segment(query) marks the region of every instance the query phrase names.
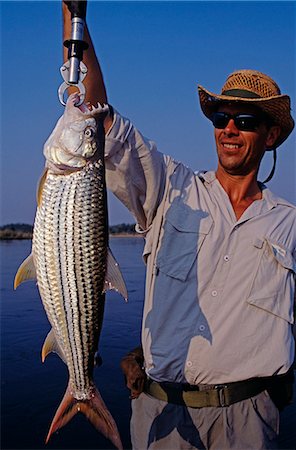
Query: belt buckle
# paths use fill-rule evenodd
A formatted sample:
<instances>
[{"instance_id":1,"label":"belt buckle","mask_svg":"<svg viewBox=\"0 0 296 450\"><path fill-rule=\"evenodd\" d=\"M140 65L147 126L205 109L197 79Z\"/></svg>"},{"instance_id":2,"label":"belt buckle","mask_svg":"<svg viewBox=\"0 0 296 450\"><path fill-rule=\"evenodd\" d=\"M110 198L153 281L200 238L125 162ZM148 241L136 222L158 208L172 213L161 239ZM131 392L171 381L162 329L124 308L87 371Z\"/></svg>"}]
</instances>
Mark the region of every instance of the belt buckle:
<instances>
[{"instance_id":1,"label":"belt buckle","mask_svg":"<svg viewBox=\"0 0 296 450\"><path fill-rule=\"evenodd\" d=\"M215 385L214 388L218 393L219 403L220 401L220 406L223 407L228 406L226 402L224 389L228 387L225 383L224 385Z\"/></svg>"}]
</instances>

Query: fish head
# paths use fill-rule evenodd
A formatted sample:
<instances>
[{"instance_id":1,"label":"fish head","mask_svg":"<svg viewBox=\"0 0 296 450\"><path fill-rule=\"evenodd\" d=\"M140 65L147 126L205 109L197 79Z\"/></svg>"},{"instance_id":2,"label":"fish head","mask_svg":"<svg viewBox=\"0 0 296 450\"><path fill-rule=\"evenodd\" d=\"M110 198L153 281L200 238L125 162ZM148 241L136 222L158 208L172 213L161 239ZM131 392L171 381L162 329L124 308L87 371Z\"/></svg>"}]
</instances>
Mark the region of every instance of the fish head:
<instances>
[{"instance_id":1,"label":"fish head","mask_svg":"<svg viewBox=\"0 0 296 450\"><path fill-rule=\"evenodd\" d=\"M96 107L88 107L84 104L76 106L79 97L76 93L70 95L67 101L63 116L59 119L56 126L44 146L44 153L49 167L58 171L69 170L77 170L84 167L89 161L93 162L103 157L104 147L104 132L103 121L108 111L108 105L101 106L99 103Z\"/></svg>"}]
</instances>

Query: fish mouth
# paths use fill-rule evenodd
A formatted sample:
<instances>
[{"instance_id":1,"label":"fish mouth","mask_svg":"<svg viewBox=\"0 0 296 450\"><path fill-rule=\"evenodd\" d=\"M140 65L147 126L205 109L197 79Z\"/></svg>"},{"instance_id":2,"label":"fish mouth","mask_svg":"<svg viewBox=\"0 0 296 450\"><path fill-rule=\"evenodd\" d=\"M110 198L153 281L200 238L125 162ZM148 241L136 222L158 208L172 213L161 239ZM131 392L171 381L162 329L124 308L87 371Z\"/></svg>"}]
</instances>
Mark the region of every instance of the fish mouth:
<instances>
[{"instance_id":1,"label":"fish mouth","mask_svg":"<svg viewBox=\"0 0 296 450\"><path fill-rule=\"evenodd\" d=\"M77 107L76 104L80 99L80 95L76 92L72 94L71 93L69 97L68 98L66 106L66 112L70 110L79 112L85 116L93 117L94 115L105 114L109 112L109 106L106 104L101 104L98 102L96 106L91 104L90 102L86 103L83 103Z\"/></svg>"}]
</instances>

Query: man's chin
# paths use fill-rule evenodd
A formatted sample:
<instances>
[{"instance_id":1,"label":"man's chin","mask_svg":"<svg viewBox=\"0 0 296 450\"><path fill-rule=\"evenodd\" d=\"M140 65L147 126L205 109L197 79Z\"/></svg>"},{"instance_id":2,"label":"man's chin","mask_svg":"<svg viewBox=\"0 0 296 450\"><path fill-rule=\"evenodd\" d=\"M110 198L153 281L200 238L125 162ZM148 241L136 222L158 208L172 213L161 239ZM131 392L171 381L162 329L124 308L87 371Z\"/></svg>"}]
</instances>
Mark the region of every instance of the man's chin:
<instances>
[{"instance_id":1,"label":"man's chin","mask_svg":"<svg viewBox=\"0 0 296 450\"><path fill-rule=\"evenodd\" d=\"M220 162L220 167L222 170L224 172L229 175L233 176L237 176L239 177L248 175L250 172L247 168L237 164L236 165L232 164L221 164Z\"/></svg>"}]
</instances>

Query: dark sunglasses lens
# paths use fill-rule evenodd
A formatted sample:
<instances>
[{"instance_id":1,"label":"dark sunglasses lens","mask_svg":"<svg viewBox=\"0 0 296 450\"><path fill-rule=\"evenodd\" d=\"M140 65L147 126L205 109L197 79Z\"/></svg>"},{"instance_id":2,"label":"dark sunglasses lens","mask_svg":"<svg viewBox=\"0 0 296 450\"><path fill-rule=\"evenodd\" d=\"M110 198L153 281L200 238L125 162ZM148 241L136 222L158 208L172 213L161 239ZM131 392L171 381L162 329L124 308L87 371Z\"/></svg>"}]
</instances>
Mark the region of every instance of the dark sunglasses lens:
<instances>
[{"instance_id":1,"label":"dark sunglasses lens","mask_svg":"<svg viewBox=\"0 0 296 450\"><path fill-rule=\"evenodd\" d=\"M230 119L230 116L224 113L217 112L212 115L212 122L215 128L220 129L222 129L226 127Z\"/></svg>"},{"instance_id":2,"label":"dark sunglasses lens","mask_svg":"<svg viewBox=\"0 0 296 450\"><path fill-rule=\"evenodd\" d=\"M249 114L241 114L234 116L221 112L217 112L212 115L212 122L215 128L220 129L224 129L232 118L238 130L243 131L255 131L259 126L262 120L257 116Z\"/></svg>"},{"instance_id":3,"label":"dark sunglasses lens","mask_svg":"<svg viewBox=\"0 0 296 450\"><path fill-rule=\"evenodd\" d=\"M238 129L242 131L255 131L259 126L261 121L259 117L252 115L239 115L234 118L234 120L235 124Z\"/></svg>"}]
</instances>

